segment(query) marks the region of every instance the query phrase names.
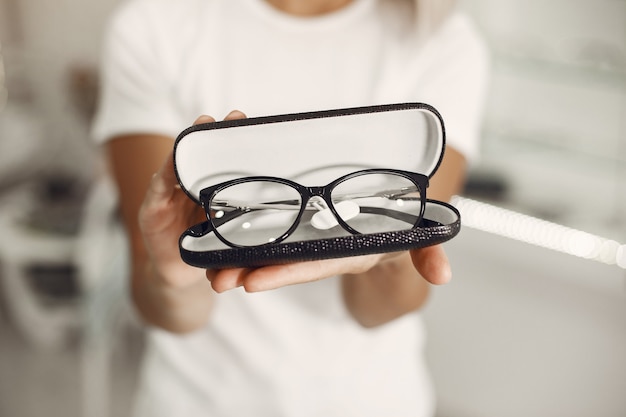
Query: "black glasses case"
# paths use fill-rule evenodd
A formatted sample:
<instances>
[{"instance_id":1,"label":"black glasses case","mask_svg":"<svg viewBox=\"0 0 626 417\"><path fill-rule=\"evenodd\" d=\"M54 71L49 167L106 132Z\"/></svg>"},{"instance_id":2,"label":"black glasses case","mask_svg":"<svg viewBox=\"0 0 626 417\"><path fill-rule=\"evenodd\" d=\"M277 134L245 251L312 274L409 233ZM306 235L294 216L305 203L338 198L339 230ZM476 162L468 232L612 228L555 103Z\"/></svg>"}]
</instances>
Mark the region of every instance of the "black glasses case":
<instances>
[{"instance_id":1,"label":"black glasses case","mask_svg":"<svg viewBox=\"0 0 626 417\"><path fill-rule=\"evenodd\" d=\"M432 106L422 103L402 103L250 118L196 125L186 129L177 137L174 148L174 166L179 183L187 195L199 204L199 192L210 185L240 177L255 175L281 177L312 186L324 185L345 174L367 168L390 168L418 172L430 177L436 172L445 151L445 128L440 114ZM220 241L210 229L208 222L193 225L181 235L179 243L182 259L190 265L206 268L249 267L415 249L445 242L455 236L460 231L460 216L455 207L443 202L428 200L422 227L385 233L336 235L331 231L298 234L298 240L243 248L231 248Z\"/></svg>"}]
</instances>

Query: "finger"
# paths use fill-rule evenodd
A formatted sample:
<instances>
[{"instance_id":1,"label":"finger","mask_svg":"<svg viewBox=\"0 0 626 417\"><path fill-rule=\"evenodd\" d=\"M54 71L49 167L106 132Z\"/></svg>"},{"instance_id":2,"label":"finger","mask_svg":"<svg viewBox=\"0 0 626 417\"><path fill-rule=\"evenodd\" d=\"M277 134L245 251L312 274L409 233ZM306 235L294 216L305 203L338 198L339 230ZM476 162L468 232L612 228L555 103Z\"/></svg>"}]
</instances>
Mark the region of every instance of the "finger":
<instances>
[{"instance_id":1,"label":"finger","mask_svg":"<svg viewBox=\"0 0 626 417\"><path fill-rule=\"evenodd\" d=\"M247 292L253 292L264 291L278 288L289 285L315 281L346 273L355 273L362 272L372 267L378 258L371 256L358 256L352 257L295 263L283 265L277 265L260 268L251 271L242 278L242 284Z\"/></svg>"},{"instance_id":2,"label":"finger","mask_svg":"<svg viewBox=\"0 0 626 417\"><path fill-rule=\"evenodd\" d=\"M193 125L196 125L206 123L211 123L215 122L215 119L213 117L206 115L201 115L194 121Z\"/></svg>"},{"instance_id":3,"label":"finger","mask_svg":"<svg viewBox=\"0 0 626 417\"><path fill-rule=\"evenodd\" d=\"M206 277L210 282L212 287L216 292L221 293L238 287L242 285L244 277L248 271L248 269L242 268L232 268L234 269L212 270L206 270Z\"/></svg>"},{"instance_id":4,"label":"finger","mask_svg":"<svg viewBox=\"0 0 626 417\"><path fill-rule=\"evenodd\" d=\"M232 110L225 118L225 120L230 120L243 119L247 117L244 113L238 110Z\"/></svg>"},{"instance_id":5,"label":"finger","mask_svg":"<svg viewBox=\"0 0 626 417\"><path fill-rule=\"evenodd\" d=\"M446 284L451 280L452 274L448 259L442 246L440 245L437 245L415 250L410 252L412 261L417 270L423 278L432 284L439 285Z\"/></svg>"},{"instance_id":6,"label":"finger","mask_svg":"<svg viewBox=\"0 0 626 417\"><path fill-rule=\"evenodd\" d=\"M245 276L241 283L247 292L257 292L270 290L279 288L284 286L318 280L319 270L320 266L318 261L281 265L269 266L257 269Z\"/></svg>"}]
</instances>

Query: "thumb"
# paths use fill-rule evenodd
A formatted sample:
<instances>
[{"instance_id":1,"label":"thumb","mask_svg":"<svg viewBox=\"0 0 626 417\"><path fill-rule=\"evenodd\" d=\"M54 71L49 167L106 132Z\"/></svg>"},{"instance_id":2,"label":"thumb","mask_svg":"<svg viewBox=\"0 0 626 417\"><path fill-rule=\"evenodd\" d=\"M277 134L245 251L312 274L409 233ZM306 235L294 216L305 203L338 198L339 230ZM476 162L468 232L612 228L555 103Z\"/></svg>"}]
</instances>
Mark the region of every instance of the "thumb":
<instances>
[{"instance_id":1,"label":"thumb","mask_svg":"<svg viewBox=\"0 0 626 417\"><path fill-rule=\"evenodd\" d=\"M423 278L432 284L439 285L448 283L451 279L452 274L448 259L442 246L440 245L436 245L415 250L410 251L411 258L414 266Z\"/></svg>"}]
</instances>

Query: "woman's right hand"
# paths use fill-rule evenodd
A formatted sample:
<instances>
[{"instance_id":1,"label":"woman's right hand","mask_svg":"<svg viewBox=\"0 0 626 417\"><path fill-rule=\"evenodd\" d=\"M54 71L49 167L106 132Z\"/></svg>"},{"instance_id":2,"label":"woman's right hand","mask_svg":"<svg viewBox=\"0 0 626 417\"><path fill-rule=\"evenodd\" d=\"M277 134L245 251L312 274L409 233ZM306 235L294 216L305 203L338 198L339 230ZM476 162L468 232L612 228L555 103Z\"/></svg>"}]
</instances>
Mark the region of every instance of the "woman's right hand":
<instances>
[{"instance_id":1,"label":"woman's right hand","mask_svg":"<svg viewBox=\"0 0 626 417\"><path fill-rule=\"evenodd\" d=\"M206 220L204 212L179 186L174 169L172 138L140 136L113 141L110 148L114 170L121 193L122 210L130 235L133 254L132 292L134 302L145 321L160 328L178 333L186 333L202 327L208 319L213 303L214 294L204 270L190 266L180 258L179 239L182 233L191 226ZM215 122L211 116L200 116L194 124ZM226 119L246 117L240 112L234 111L229 114Z\"/></svg>"},{"instance_id":2,"label":"woman's right hand","mask_svg":"<svg viewBox=\"0 0 626 417\"><path fill-rule=\"evenodd\" d=\"M144 271L152 278L157 278L166 286L182 288L193 284L202 279L204 275L198 268L191 267L183 262L180 256L178 242L180 235L190 226L200 222L203 216L203 212L183 191L178 184L174 170L172 151L167 157L158 172L153 175L144 199L139 210L138 218L147 258L144 265L150 270Z\"/></svg>"},{"instance_id":3,"label":"woman's right hand","mask_svg":"<svg viewBox=\"0 0 626 417\"><path fill-rule=\"evenodd\" d=\"M181 260L179 249L179 238L183 232L191 226L205 220L205 215L203 210L183 192L177 180L174 169L173 150L168 156L159 170L151 179L147 192L139 211L139 223L152 273L162 280L164 284L175 287L185 287L207 278L202 270L188 265ZM215 122L214 117L204 115L197 118L194 124L209 123ZM225 120L236 119L246 117L242 112L232 111Z\"/></svg>"}]
</instances>

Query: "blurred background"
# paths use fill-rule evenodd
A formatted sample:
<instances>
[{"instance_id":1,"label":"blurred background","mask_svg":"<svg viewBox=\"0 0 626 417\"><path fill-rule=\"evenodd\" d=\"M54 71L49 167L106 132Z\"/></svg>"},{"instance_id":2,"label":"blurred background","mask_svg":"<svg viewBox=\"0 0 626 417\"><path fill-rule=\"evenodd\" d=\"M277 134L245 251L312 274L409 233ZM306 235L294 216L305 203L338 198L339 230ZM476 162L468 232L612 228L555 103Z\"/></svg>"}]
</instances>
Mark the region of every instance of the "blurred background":
<instances>
[{"instance_id":1,"label":"blurred background","mask_svg":"<svg viewBox=\"0 0 626 417\"><path fill-rule=\"evenodd\" d=\"M454 199L466 225L458 237L446 244L456 277L451 284L437 289L424 312L430 335L427 351L438 393L440 417L592 416L626 416L626 130L626 0L461 0L462 7L471 13L491 48L494 67L483 132L482 157L473 165L466 191ZM0 121L0 417L127 416L142 349L142 332L126 297L126 241L115 215L115 193L104 175L100 153L89 141L89 124L97 92L97 70L102 32L107 16L120 0L0 0Z\"/></svg>"}]
</instances>

